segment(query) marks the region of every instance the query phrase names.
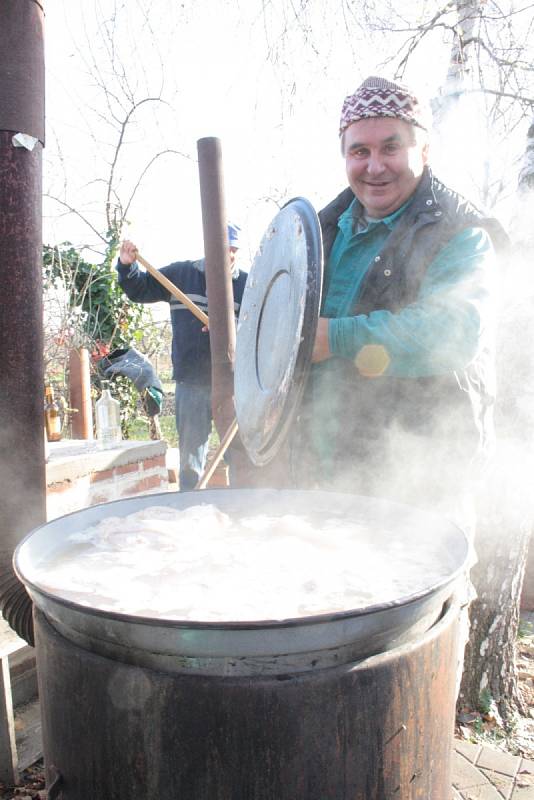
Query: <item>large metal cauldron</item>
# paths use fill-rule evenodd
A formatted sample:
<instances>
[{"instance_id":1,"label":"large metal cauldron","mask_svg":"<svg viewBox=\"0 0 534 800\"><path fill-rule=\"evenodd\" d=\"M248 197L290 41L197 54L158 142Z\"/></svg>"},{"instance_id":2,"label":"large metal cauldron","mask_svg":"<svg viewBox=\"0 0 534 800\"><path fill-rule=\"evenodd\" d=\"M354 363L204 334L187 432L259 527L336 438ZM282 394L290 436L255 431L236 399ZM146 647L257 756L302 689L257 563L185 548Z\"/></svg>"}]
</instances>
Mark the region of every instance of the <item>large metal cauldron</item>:
<instances>
[{"instance_id":1,"label":"large metal cauldron","mask_svg":"<svg viewBox=\"0 0 534 800\"><path fill-rule=\"evenodd\" d=\"M450 755L454 709L458 611L454 592L466 569L468 546L462 531L439 517L375 499L326 493L262 490L232 490L145 496L95 507L55 520L31 533L17 548L14 567L34 601L45 758L52 795L69 800L283 800L381 800L388 798L448 800L450 788ZM32 580L32 565L57 549L67 536L111 515L124 516L151 505L189 506L201 502L213 503L228 513L275 512L337 514L372 524L379 549L381 533L399 527L414 543L431 540L447 566L447 577L438 584L392 603L300 619L213 623L196 623L135 617L77 605L43 589Z\"/></svg>"}]
</instances>

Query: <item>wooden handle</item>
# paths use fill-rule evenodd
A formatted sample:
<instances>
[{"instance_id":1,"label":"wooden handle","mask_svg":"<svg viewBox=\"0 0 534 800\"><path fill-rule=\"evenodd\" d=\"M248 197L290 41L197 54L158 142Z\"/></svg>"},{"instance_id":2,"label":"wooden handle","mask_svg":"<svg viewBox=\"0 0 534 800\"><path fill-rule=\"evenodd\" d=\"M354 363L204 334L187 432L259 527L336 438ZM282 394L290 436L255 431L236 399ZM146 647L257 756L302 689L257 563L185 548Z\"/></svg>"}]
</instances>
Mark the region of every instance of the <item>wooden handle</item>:
<instances>
[{"instance_id":1,"label":"wooden handle","mask_svg":"<svg viewBox=\"0 0 534 800\"><path fill-rule=\"evenodd\" d=\"M137 251L136 256L136 260L160 283L175 297L179 300L204 324L208 327L209 321L207 314L203 311L194 303L174 284L147 261Z\"/></svg>"},{"instance_id":2,"label":"wooden handle","mask_svg":"<svg viewBox=\"0 0 534 800\"><path fill-rule=\"evenodd\" d=\"M204 489L223 456L236 434L238 429L237 419L234 419L224 436L216 452L212 461L196 484L195 490Z\"/></svg>"}]
</instances>

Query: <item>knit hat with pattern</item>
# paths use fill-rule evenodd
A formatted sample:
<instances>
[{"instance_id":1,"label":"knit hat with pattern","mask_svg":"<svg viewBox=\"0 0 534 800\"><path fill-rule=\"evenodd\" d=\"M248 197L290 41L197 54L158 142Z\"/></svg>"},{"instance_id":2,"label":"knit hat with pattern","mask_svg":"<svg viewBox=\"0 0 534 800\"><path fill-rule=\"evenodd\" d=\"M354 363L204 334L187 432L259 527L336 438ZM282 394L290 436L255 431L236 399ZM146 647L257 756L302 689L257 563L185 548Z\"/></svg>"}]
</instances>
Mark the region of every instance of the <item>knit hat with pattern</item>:
<instances>
[{"instance_id":1,"label":"knit hat with pattern","mask_svg":"<svg viewBox=\"0 0 534 800\"><path fill-rule=\"evenodd\" d=\"M353 94L346 97L342 107L339 134L340 136L352 122L375 117L387 117L398 118L425 130L429 130L431 123L430 109L420 102L414 94L407 86L375 76L371 76L364 81Z\"/></svg>"}]
</instances>

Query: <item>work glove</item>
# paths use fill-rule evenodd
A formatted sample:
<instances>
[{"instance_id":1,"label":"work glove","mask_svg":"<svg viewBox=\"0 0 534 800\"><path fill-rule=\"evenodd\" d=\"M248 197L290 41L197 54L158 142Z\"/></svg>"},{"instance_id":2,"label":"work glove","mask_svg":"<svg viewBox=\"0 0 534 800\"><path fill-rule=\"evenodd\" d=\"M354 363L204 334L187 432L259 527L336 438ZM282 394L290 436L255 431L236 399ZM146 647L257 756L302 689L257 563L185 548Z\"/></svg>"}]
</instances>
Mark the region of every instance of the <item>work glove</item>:
<instances>
[{"instance_id":1,"label":"work glove","mask_svg":"<svg viewBox=\"0 0 534 800\"><path fill-rule=\"evenodd\" d=\"M118 348L96 363L97 369L102 377L109 380L116 375L121 375L131 380L141 396L146 413L150 416L154 416L160 413L163 401L163 386L148 358L131 346L130 348Z\"/></svg>"}]
</instances>

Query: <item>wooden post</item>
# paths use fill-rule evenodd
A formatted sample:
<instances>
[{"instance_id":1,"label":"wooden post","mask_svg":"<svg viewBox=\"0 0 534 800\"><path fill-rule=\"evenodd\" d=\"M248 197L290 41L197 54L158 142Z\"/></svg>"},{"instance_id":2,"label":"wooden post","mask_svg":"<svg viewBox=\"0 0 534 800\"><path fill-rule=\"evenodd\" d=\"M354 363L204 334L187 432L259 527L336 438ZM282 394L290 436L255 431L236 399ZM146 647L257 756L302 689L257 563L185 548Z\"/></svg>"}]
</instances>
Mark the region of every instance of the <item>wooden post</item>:
<instances>
[{"instance_id":1,"label":"wooden post","mask_svg":"<svg viewBox=\"0 0 534 800\"><path fill-rule=\"evenodd\" d=\"M0 629L0 779L3 783L15 785L19 783L19 767L16 740L15 723L9 665L9 655L25 647L25 642L21 639L10 629L4 624Z\"/></svg>"}]
</instances>

